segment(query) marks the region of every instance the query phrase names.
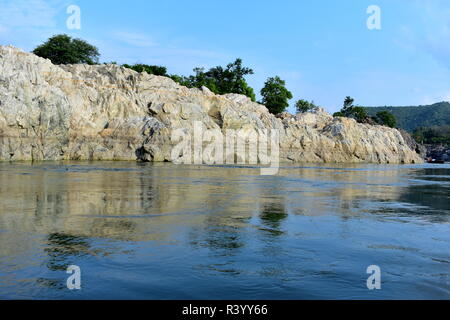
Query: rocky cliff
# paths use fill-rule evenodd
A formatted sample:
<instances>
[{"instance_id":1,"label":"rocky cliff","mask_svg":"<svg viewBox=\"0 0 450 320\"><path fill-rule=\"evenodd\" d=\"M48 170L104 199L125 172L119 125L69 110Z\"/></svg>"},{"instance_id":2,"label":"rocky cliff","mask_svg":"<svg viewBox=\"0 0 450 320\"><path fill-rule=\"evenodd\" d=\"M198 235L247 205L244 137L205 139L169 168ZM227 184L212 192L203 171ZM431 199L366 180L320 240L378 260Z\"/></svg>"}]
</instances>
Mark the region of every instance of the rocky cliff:
<instances>
[{"instance_id":1,"label":"rocky cliff","mask_svg":"<svg viewBox=\"0 0 450 320\"><path fill-rule=\"evenodd\" d=\"M420 163L421 159L407 144L401 134L396 130L385 127L360 124L351 119L333 117L322 110L295 116L274 117L263 105L252 102L245 96L231 94L221 96L212 94L208 89L189 89L179 85L168 78L139 73L114 65L75 65L57 66L46 60L12 47L0 47L0 160L123 160L172 161L171 153L174 143L171 139L173 129L191 129L195 120L201 122L205 129L217 129L223 131L230 129L254 130L277 129L280 134L280 161L313 162Z\"/></svg>"}]
</instances>

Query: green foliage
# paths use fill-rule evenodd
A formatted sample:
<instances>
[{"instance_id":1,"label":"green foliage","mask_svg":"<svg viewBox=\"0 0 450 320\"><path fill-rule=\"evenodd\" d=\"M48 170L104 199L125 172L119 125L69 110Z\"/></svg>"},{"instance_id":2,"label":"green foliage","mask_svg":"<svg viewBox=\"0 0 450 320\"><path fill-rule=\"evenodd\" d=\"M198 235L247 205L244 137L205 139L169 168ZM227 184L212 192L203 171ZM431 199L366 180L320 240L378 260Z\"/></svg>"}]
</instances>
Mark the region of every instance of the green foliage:
<instances>
[{"instance_id":1,"label":"green foliage","mask_svg":"<svg viewBox=\"0 0 450 320\"><path fill-rule=\"evenodd\" d=\"M354 99L348 96L347 96L344 102L343 107L340 112L335 113L334 116L337 117L346 117L355 119L358 122L362 123L366 123L371 122L371 120L363 107L353 105L354 101Z\"/></svg>"},{"instance_id":2,"label":"green foliage","mask_svg":"<svg viewBox=\"0 0 450 320\"><path fill-rule=\"evenodd\" d=\"M375 121L380 124L383 125L393 128L397 127L396 126L396 119L394 115L391 112L387 111L381 111L376 114L376 116Z\"/></svg>"},{"instance_id":3,"label":"green foliage","mask_svg":"<svg viewBox=\"0 0 450 320\"><path fill-rule=\"evenodd\" d=\"M137 72L145 72L149 74L160 76L168 76L166 67L153 65L139 64L132 65L124 64L123 67L131 69Z\"/></svg>"},{"instance_id":4,"label":"green foliage","mask_svg":"<svg viewBox=\"0 0 450 320\"><path fill-rule=\"evenodd\" d=\"M342 112L345 114L349 113L351 109L352 108L354 107L353 102L354 104L354 99L349 96L347 96L344 101L344 106L343 104Z\"/></svg>"},{"instance_id":5,"label":"green foliage","mask_svg":"<svg viewBox=\"0 0 450 320\"><path fill-rule=\"evenodd\" d=\"M194 68L195 75L188 78L187 77L187 81L190 87L199 88L205 86L213 92L217 94L222 94L229 93L231 92L224 91L219 89L219 86L223 88L224 87L223 83L221 86L219 83L223 82L223 78L216 73L210 71L220 67L214 68L207 72L206 73L204 68Z\"/></svg>"},{"instance_id":6,"label":"green foliage","mask_svg":"<svg viewBox=\"0 0 450 320\"><path fill-rule=\"evenodd\" d=\"M357 106L355 106L350 109L349 110L349 117L354 118L358 122L362 123L366 123L369 122L369 118L367 113L363 107Z\"/></svg>"},{"instance_id":7,"label":"green foliage","mask_svg":"<svg viewBox=\"0 0 450 320\"><path fill-rule=\"evenodd\" d=\"M430 144L443 144L450 145L450 125L442 125L444 126L421 127L414 130L413 136L415 140L421 143Z\"/></svg>"},{"instance_id":8,"label":"green foliage","mask_svg":"<svg viewBox=\"0 0 450 320\"><path fill-rule=\"evenodd\" d=\"M247 95L252 101L256 101L256 97L254 91L247 83L245 79L245 75L253 74L253 70L242 66L242 59L236 59L235 62L229 64L224 68L220 66L212 68L207 71L203 68L194 68L195 75L188 76L172 75L167 74L167 70L165 67L159 66L140 64L130 65L124 64L123 66L139 72L145 72L156 75L169 77L173 80L181 85L191 88L201 88L203 85L216 94L222 94L233 93Z\"/></svg>"},{"instance_id":9,"label":"green foliage","mask_svg":"<svg viewBox=\"0 0 450 320\"><path fill-rule=\"evenodd\" d=\"M268 109L272 114L278 114L284 111L289 105L288 101L293 98L292 93L286 89L285 85L285 81L281 80L278 76L267 79L266 83L261 91L262 98L263 96L262 102Z\"/></svg>"},{"instance_id":10,"label":"green foliage","mask_svg":"<svg viewBox=\"0 0 450 320\"><path fill-rule=\"evenodd\" d=\"M316 108L317 108L313 101L309 102L306 100L301 99L297 101L295 105L298 113L304 113L312 110Z\"/></svg>"},{"instance_id":11,"label":"green foliage","mask_svg":"<svg viewBox=\"0 0 450 320\"><path fill-rule=\"evenodd\" d=\"M446 125L450 124L450 102L441 102L431 105L423 106L401 107L367 107L366 110L370 116L374 116L381 111L389 111L394 115L397 121L397 127L402 128L412 133L416 129L422 127L430 127Z\"/></svg>"},{"instance_id":12,"label":"green foliage","mask_svg":"<svg viewBox=\"0 0 450 320\"><path fill-rule=\"evenodd\" d=\"M188 87L201 88L203 85L214 93L219 94L233 93L247 95L252 101L256 101L256 97L254 91L247 83L244 76L253 74L253 70L242 66L242 60L237 58L234 62L229 64L224 68L220 66L214 67L207 71L203 68L195 68L194 70L195 74L188 77L172 76L172 79L177 82Z\"/></svg>"},{"instance_id":13,"label":"green foliage","mask_svg":"<svg viewBox=\"0 0 450 320\"><path fill-rule=\"evenodd\" d=\"M97 48L83 40L79 39L74 39L64 33L59 35L56 35L50 38L43 44L34 49L33 53L41 57L46 58L51 60L53 64L79 64L84 63L93 65L97 63L100 55Z\"/></svg>"},{"instance_id":14,"label":"green foliage","mask_svg":"<svg viewBox=\"0 0 450 320\"><path fill-rule=\"evenodd\" d=\"M183 86L189 87L192 88L192 86L191 86L188 78L184 76L174 75L170 75L169 77L174 81Z\"/></svg>"}]
</instances>

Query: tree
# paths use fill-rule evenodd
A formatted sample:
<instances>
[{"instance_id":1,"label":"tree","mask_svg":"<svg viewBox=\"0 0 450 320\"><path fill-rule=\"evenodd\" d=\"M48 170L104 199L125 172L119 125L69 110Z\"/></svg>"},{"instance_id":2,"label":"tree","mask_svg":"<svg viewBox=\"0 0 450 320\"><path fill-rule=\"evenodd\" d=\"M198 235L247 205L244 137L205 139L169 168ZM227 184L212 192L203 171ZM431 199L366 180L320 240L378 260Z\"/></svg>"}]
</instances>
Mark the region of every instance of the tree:
<instances>
[{"instance_id":1,"label":"tree","mask_svg":"<svg viewBox=\"0 0 450 320\"><path fill-rule=\"evenodd\" d=\"M204 86L211 90L213 93L220 94L230 93L225 90L221 90L219 87L223 77L216 75L212 75L211 72L212 69L206 73L204 68L194 68L195 75L189 77L189 81L192 88L193 87L200 88ZM215 68L220 68L219 66Z\"/></svg>"},{"instance_id":2,"label":"tree","mask_svg":"<svg viewBox=\"0 0 450 320\"><path fill-rule=\"evenodd\" d=\"M217 79L219 80L217 84L219 91L225 93L231 93L242 94L250 97L254 102L256 99L253 88L249 87L245 79L245 76L254 74L254 71L252 69L242 66L242 59L238 58L234 62L227 65L226 69L222 71L220 67L211 69L209 72L212 74L217 74Z\"/></svg>"},{"instance_id":3,"label":"tree","mask_svg":"<svg viewBox=\"0 0 450 320\"><path fill-rule=\"evenodd\" d=\"M450 125L442 125L444 126L421 127L414 130L413 136L416 141L427 144L439 144L450 145Z\"/></svg>"},{"instance_id":4,"label":"tree","mask_svg":"<svg viewBox=\"0 0 450 320\"><path fill-rule=\"evenodd\" d=\"M354 106L349 110L348 115L348 117L353 118L358 122L361 123L365 123L369 122L369 118L367 113L365 109L362 107L358 106Z\"/></svg>"},{"instance_id":5,"label":"tree","mask_svg":"<svg viewBox=\"0 0 450 320\"><path fill-rule=\"evenodd\" d=\"M247 83L244 76L253 74L253 70L242 66L242 59L237 59L232 63L230 63L224 68L220 66L214 67L207 71L203 68L196 68L193 70L195 74L188 77L172 76L170 77L179 83L188 87L195 88L200 88L204 86L211 90L213 93L220 94L234 93L248 96L252 101L256 101L256 97L253 89Z\"/></svg>"},{"instance_id":6,"label":"tree","mask_svg":"<svg viewBox=\"0 0 450 320\"><path fill-rule=\"evenodd\" d=\"M262 98L262 104L264 104L272 114L278 114L284 111L289 105L288 101L293 98L292 94L285 86L285 81L282 80L277 76L268 79L265 84L261 91Z\"/></svg>"},{"instance_id":7,"label":"tree","mask_svg":"<svg viewBox=\"0 0 450 320\"><path fill-rule=\"evenodd\" d=\"M351 114L351 112L354 107L353 102L354 104L354 99L349 96L347 96L344 101L343 107L342 107L340 111L335 113L333 116L338 117L349 117Z\"/></svg>"},{"instance_id":8,"label":"tree","mask_svg":"<svg viewBox=\"0 0 450 320\"><path fill-rule=\"evenodd\" d=\"M179 84L183 86L190 87L192 87L190 83L190 81L188 77L176 75L170 75L169 77L174 81Z\"/></svg>"},{"instance_id":9,"label":"tree","mask_svg":"<svg viewBox=\"0 0 450 320\"><path fill-rule=\"evenodd\" d=\"M363 107L353 105L354 101L354 99L349 96L347 96L344 101L343 107L340 111L335 113L333 116L338 117L346 117L355 119L358 122L362 123L366 123L371 122L371 120L368 115L366 111Z\"/></svg>"},{"instance_id":10,"label":"tree","mask_svg":"<svg viewBox=\"0 0 450 320\"><path fill-rule=\"evenodd\" d=\"M74 39L64 33L59 35L56 35L50 38L43 44L34 49L33 53L41 57L46 58L51 60L53 64L79 64L84 63L93 65L97 63L100 55L97 48L83 40L79 39Z\"/></svg>"},{"instance_id":11,"label":"tree","mask_svg":"<svg viewBox=\"0 0 450 320\"><path fill-rule=\"evenodd\" d=\"M347 96L344 101L344 103L342 111L345 113L345 111L351 109L353 107L354 99L349 96Z\"/></svg>"},{"instance_id":12,"label":"tree","mask_svg":"<svg viewBox=\"0 0 450 320\"><path fill-rule=\"evenodd\" d=\"M393 106L375 107L367 107L365 108L369 115L376 116L377 113L381 111L390 111L395 117L397 122L396 126L412 133L416 129L420 127L428 127L446 125L450 125L450 102L441 102L430 105L414 106L391 107Z\"/></svg>"},{"instance_id":13,"label":"tree","mask_svg":"<svg viewBox=\"0 0 450 320\"><path fill-rule=\"evenodd\" d=\"M305 113L318 107L312 102L314 101L309 102L306 100L301 99L297 101L295 105L298 113Z\"/></svg>"},{"instance_id":14,"label":"tree","mask_svg":"<svg viewBox=\"0 0 450 320\"><path fill-rule=\"evenodd\" d=\"M153 65L139 64L132 65L124 64L123 67L131 69L137 72L145 72L149 74L160 76L168 76L166 67Z\"/></svg>"},{"instance_id":15,"label":"tree","mask_svg":"<svg viewBox=\"0 0 450 320\"><path fill-rule=\"evenodd\" d=\"M393 128L396 127L396 119L394 115L388 111L381 111L376 114L376 121L380 124Z\"/></svg>"}]
</instances>

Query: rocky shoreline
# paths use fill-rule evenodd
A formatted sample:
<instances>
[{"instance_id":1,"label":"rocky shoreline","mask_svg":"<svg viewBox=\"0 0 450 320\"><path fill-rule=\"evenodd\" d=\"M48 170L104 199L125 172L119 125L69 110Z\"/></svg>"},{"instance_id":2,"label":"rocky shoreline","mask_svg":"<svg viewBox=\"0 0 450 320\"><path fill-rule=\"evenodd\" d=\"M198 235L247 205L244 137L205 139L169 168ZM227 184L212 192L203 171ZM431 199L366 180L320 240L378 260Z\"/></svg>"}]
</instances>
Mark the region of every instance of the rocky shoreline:
<instances>
[{"instance_id":1,"label":"rocky shoreline","mask_svg":"<svg viewBox=\"0 0 450 320\"><path fill-rule=\"evenodd\" d=\"M204 128L225 131L229 129L247 131L277 130L280 135L280 162L361 163L422 163L422 157L411 147L398 130L376 125L361 124L352 119L333 117L321 109L295 116L285 114L279 117L270 114L265 106L253 102L245 96L233 94L215 95L206 88L190 89L179 85L168 78L139 73L114 65L74 65L56 66L47 60L13 47L0 46L0 160L6 161L31 160L109 160L172 161L171 151L175 143L171 138L171 132L176 129L192 130L194 122L200 122Z\"/></svg>"},{"instance_id":2,"label":"rocky shoreline","mask_svg":"<svg viewBox=\"0 0 450 320\"><path fill-rule=\"evenodd\" d=\"M450 162L450 146L448 145L436 144L438 145L425 145L427 158L428 158L445 161L446 162Z\"/></svg>"}]
</instances>

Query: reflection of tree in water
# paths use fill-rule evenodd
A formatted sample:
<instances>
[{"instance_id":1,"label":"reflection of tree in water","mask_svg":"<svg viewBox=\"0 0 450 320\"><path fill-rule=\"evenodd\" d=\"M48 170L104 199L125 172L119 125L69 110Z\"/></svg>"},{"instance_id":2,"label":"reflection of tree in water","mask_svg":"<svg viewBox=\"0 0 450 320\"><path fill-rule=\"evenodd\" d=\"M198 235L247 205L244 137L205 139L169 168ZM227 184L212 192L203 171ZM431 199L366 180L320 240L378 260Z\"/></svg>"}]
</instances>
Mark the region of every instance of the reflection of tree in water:
<instances>
[{"instance_id":1,"label":"reflection of tree in water","mask_svg":"<svg viewBox=\"0 0 450 320\"><path fill-rule=\"evenodd\" d=\"M449 208L450 210L449 202L450 204L450 189L448 186L436 184L431 185L421 185L411 186L406 188L405 192L400 195L399 201L409 203L411 203L416 205L430 208L433 212L428 213L435 215L437 211L441 211L443 215L447 215L450 213ZM415 213L424 214L428 214L427 210L420 210Z\"/></svg>"},{"instance_id":2,"label":"reflection of tree in water","mask_svg":"<svg viewBox=\"0 0 450 320\"><path fill-rule=\"evenodd\" d=\"M218 249L232 250L240 248L244 246L244 244L239 234L239 230L235 227L229 226L218 226L214 228L208 228L207 235L205 241L208 245L208 247Z\"/></svg>"},{"instance_id":3,"label":"reflection of tree in water","mask_svg":"<svg viewBox=\"0 0 450 320\"><path fill-rule=\"evenodd\" d=\"M400 201L411 203L431 208L432 210L445 211L449 214L450 180L450 170L445 168L433 168L431 169L424 169L419 172L417 176L418 179L433 182L433 184L421 185L413 185L408 187L405 192L401 194ZM436 212L433 212L434 215Z\"/></svg>"},{"instance_id":4,"label":"reflection of tree in water","mask_svg":"<svg viewBox=\"0 0 450 320\"><path fill-rule=\"evenodd\" d=\"M274 235L279 235L284 234L280 227L282 222L286 219L288 215L286 212L285 206L283 202L272 202L264 205L261 211L260 218L262 223L267 229L263 229L269 232Z\"/></svg>"},{"instance_id":5,"label":"reflection of tree in water","mask_svg":"<svg viewBox=\"0 0 450 320\"><path fill-rule=\"evenodd\" d=\"M44 251L48 254L49 260L47 264L48 269L52 271L65 271L69 265L70 265L75 261L71 261L72 258L77 258L91 254L90 251L90 245L86 237L73 236L68 234L58 233L53 233L48 236L48 240L47 247Z\"/></svg>"},{"instance_id":6,"label":"reflection of tree in water","mask_svg":"<svg viewBox=\"0 0 450 320\"><path fill-rule=\"evenodd\" d=\"M261 224L259 228L260 231L257 235L262 246L258 250L257 256L264 257L264 262L257 265L255 267L257 271L262 277L277 278L285 274L290 267L283 262L283 258L285 254L284 247L282 243L284 238L283 236L285 233L282 227L283 223L288 216L285 205L284 199L274 199L273 202L265 203L261 208L259 217Z\"/></svg>"},{"instance_id":7,"label":"reflection of tree in water","mask_svg":"<svg viewBox=\"0 0 450 320\"><path fill-rule=\"evenodd\" d=\"M443 222L448 221L450 212L449 199L450 201L450 170L445 168L434 168L430 169L425 169L417 170L411 178L417 181L424 181L425 183L417 184L411 184L402 189L394 203L409 204L413 206L399 207L395 206L383 206L380 212L398 214L402 212L409 215L429 216L435 222Z\"/></svg>"},{"instance_id":8,"label":"reflection of tree in water","mask_svg":"<svg viewBox=\"0 0 450 320\"><path fill-rule=\"evenodd\" d=\"M47 254L49 258L47 264L47 268L51 271L55 271L66 272L68 265L75 264L75 259L79 260L82 257L92 254L90 245L86 237L82 237L74 236L62 233L53 233L48 236L47 246L44 250ZM57 289L65 289L65 282L60 279L44 278L38 278L37 281L40 285Z\"/></svg>"},{"instance_id":9,"label":"reflection of tree in water","mask_svg":"<svg viewBox=\"0 0 450 320\"><path fill-rule=\"evenodd\" d=\"M244 246L244 242L242 241L240 227L229 223L229 219L225 217L215 216L210 216L205 221L205 225L202 229L195 228L193 233L191 235L191 244L195 246L205 247L217 250L224 250L225 255L231 254L235 250Z\"/></svg>"}]
</instances>

